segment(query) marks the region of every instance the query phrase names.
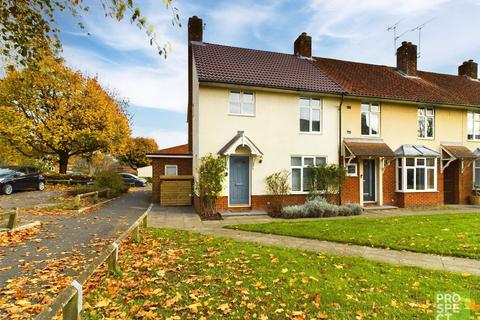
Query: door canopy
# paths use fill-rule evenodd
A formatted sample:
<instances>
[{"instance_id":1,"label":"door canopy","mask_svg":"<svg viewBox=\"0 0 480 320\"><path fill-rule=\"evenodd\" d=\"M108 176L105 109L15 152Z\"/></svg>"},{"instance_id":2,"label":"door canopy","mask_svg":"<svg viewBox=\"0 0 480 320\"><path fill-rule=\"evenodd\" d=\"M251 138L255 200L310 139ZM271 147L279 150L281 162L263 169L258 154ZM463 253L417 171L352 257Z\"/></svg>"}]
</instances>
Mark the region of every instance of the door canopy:
<instances>
[{"instance_id":1,"label":"door canopy","mask_svg":"<svg viewBox=\"0 0 480 320\"><path fill-rule=\"evenodd\" d=\"M251 155L262 158L263 154L258 147L254 144L252 140L247 137L244 133L244 131L238 131L236 135L224 146L218 151L218 155L229 155L236 154L237 147L246 147L250 149Z\"/></svg>"}]
</instances>

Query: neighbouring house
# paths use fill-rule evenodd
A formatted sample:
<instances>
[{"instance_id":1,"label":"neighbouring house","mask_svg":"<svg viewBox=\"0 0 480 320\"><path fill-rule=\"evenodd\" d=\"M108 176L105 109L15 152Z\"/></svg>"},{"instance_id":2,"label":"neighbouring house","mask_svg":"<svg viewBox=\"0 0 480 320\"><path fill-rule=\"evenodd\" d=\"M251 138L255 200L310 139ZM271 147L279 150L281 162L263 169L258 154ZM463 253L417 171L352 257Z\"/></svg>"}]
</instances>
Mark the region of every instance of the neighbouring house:
<instances>
[{"instance_id":1,"label":"neighbouring house","mask_svg":"<svg viewBox=\"0 0 480 320\"><path fill-rule=\"evenodd\" d=\"M188 144L183 146L185 159L176 159L178 168L181 160L189 163L191 172L195 177L200 158L210 152L227 158L228 170L224 190L218 204L219 211L268 210L270 198L265 189L265 177L277 171L288 170L291 174L291 194L288 198L289 203L303 202L309 190L309 166L324 163L338 164L347 168L348 176L340 196L341 203L359 203L365 206L384 205L404 207L458 203L467 203L474 185L480 185L480 104L480 85L477 72L477 63L470 59L459 66L457 76L417 70L417 47L409 42L403 42L397 51L397 65L392 67L316 57L312 55L311 38L304 32L293 42L293 54L287 54L207 43L203 38L203 21L197 17L190 17L188 27L189 79L188 116ZM161 150L158 155L150 155L154 161L154 194L157 175L161 174L155 163L162 155Z\"/></svg>"},{"instance_id":2,"label":"neighbouring house","mask_svg":"<svg viewBox=\"0 0 480 320\"><path fill-rule=\"evenodd\" d=\"M137 168L137 175L140 177L147 178L151 178L153 177L153 173L152 172L153 168L150 164L150 166L140 167L142 168Z\"/></svg>"},{"instance_id":3,"label":"neighbouring house","mask_svg":"<svg viewBox=\"0 0 480 320\"><path fill-rule=\"evenodd\" d=\"M156 152L147 154L147 157L151 158L152 162L152 199L156 202L161 202L160 198L161 185L164 179L171 179L180 176L192 176L192 155L187 144L185 144L160 150ZM188 194L190 198L192 193L190 190ZM192 204L191 200L188 204Z\"/></svg>"}]
</instances>

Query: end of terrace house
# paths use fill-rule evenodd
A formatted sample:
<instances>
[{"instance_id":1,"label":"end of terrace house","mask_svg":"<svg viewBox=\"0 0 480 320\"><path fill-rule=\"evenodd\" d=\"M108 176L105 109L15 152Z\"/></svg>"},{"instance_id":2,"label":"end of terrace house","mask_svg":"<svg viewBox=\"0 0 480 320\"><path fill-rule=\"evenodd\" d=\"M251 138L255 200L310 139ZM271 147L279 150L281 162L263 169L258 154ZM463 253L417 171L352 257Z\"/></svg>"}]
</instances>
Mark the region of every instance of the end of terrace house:
<instances>
[{"instance_id":1,"label":"end of terrace house","mask_svg":"<svg viewBox=\"0 0 480 320\"><path fill-rule=\"evenodd\" d=\"M228 165L227 179L217 207L221 211L268 210L270 197L265 190L265 177L277 171L286 170L290 172L291 193L288 197L288 204L303 203L309 190L309 166L324 163L334 163L345 167L349 174L340 195L341 203L359 203L365 206L393 206L404 207L467 203L475 185L480 185L480 110L480 86L477 63L469 59L458 66L458 74L441 74L417 69L417 45L404 41L397 50L397 61L395 66L376 65L326 58L312 54L312 38L303 32L293 43L292 53L280 53L208 43L203 38L204 27L202 19L195 16L188 20L188 144L160 151L151 155L154 169L154 199L161 200L161 182L167 176L196 174L200 158L209 153L226 156ZM194 194L187 203L197 203Z\"/></svg>"}]
</instances>

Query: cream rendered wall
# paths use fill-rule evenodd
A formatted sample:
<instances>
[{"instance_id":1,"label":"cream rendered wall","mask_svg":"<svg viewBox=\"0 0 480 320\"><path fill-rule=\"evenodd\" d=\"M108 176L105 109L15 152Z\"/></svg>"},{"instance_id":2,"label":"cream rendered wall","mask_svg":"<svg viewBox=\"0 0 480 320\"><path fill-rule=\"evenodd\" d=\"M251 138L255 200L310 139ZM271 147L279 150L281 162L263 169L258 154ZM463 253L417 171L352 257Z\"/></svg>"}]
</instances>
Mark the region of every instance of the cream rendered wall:
<instances>
[{"instance_id":1,"label":"cream rendered wall","mask_svg":"<svg viewBox=\"0 0 480 320\"><path fill-rule=\"evenodd\" d=\"M208 153L216 154L223 146L241 130L249 137L264 154L262 163L255 161L252 168L251 185L252 196L265 194L265 177L274 172L285 169L290 170L290 155L301 155L326 156L329 163L338 163L338 107L340 98L323 97L322 124L322 134L299 133L299 102L300 94L255 90L255 116L228 115L230 89L226 88L205 86L200 85L199 92L199 101L196 118L198 127L194 131L197 135L198 141L194 139L198 145L194 150L194 159L198 159ZM227 195L227 184L228 178L224 190L224 195Z\"/></svg>"},{"instance_id":2,"label":"cream rendered wall","mask_svg":"<svg viewBox=\"0 0 480 320\"><path fill-rule=\"evenodd\" d=\"M467 112L465 109L444 107L435 107L435 124L434 139L423 139L417 137L417 112L418 104L406 104L387 102L380 102L381 109L380 138L384 140L394 151L403 144L417 144L424 145L438 152L442 142L450 142L461 143L472 151L480 146L480 142L475 142L467 141L467 124L466 124ZM361 136L360 100L345 99L342 109L342 138L375 138L370 136Z\"/></svg>"}]
</instances>

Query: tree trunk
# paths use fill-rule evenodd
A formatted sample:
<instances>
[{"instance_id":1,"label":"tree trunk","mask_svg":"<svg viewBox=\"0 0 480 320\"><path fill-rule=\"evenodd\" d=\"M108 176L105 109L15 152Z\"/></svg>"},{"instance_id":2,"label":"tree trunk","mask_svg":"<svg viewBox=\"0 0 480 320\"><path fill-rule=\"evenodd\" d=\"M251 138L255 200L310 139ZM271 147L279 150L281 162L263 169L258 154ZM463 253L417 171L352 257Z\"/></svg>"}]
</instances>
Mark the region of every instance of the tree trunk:
<instances>
[{"instance_id":1,"label":"tree trunk","mask_svg":"<svg viewBox=\"0 0 480 320\"><path fill-rule=\"evenodd\" d=\"M65 154L61 155L60 154L59 163L59 173L62 174L66 174L69 158L69 156Z\"/></svg>"}]
</instances>

